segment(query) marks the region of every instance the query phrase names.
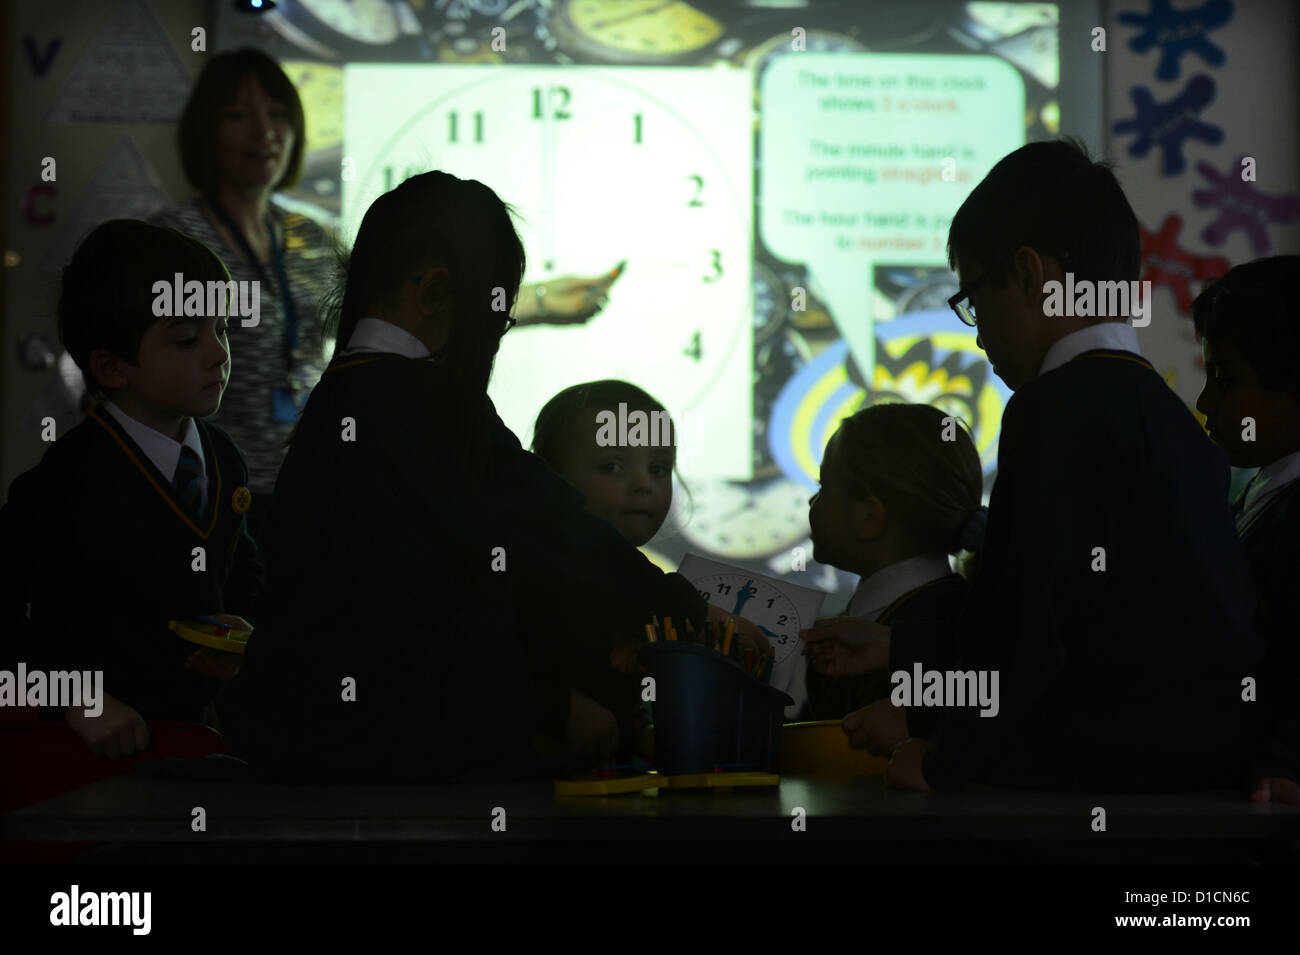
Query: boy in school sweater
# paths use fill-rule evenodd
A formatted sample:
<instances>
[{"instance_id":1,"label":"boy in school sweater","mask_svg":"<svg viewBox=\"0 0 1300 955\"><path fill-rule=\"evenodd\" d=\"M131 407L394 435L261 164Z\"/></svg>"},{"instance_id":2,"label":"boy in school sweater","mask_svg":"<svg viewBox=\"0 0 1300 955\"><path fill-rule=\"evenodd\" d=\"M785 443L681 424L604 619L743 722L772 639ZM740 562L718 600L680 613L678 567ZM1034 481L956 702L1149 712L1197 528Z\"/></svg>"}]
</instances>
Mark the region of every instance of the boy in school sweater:
<instances>
[{"instance_id":1,"label":"boy in school sweater","mask_svg":"<svg viewBox=\"0 0 1300 955\"><path fill-rule=\"evenodd\" d=\"M230 277L218 258L202 244L171 230L131 220L115 220L89 233L63 272L58 317L60 337L98 401L84 420L51 445L39 465L14 480L0 518L0 545L10 569L3 581L3 615L18 644L11 649L33 669L103 671L103 708L99 716L87 717L82 707L68 707L61 715L94 751L109 757L126 756L149 745L147 721L200 722L234 663L231 655L197 648L170 631L167 622L232 612L222 620L247 629L262 576L254 544L245 529L247 471L239 450L225 433L199 419L216 411L231 370L223 316L155 317L155 283L172 281L226 282Z\"/></svg>"},{"instance_id":2,"label":"boy in school sweater","mask_svg":"<svg viewBox=\"0 0 1300 955\"><path fill-rule=\"evenodd\" d=\"M1235 786L1243 774L1241 680L1253 672L1261 647L1253 632L1254 596L1248 567L1225 503L1229 481L1226 458L1205 436L1193 416L1139 352L1135 330L1124 320L1142 308L1097 301L1104 281L1135 291L1141 256L1136 218L1112 172L1070 141L1029 144L1003 158L963 203L951 225L948 249L962 285L951 303L964 322L974 326L996 372L1015 392L1004 413L984 549L957 623L958 669L1000 675L996 716L947 699L929 740L913 739L895 726L888 782L902 789L951 790L973 781L1065 791L1172 791ZM891 631L878 625L829 623L808 633L816 664L832 673L918 660L903 625ZM1055 308L1072 281L1076 296L1090 286L1093 307Z\"/></svg>"},{"instance_id":3,"label":"boy in school sweater","mask_svg":"<svg viewBox=\"0 0 1300 955\"><path fill-rule=\"evenodd\" d=\"M1266 644L1265 659L1258 669L1255 763L1252 767L1253 798L1300 804L1300 579L1300 367L1300 329L1293 316L1296 283L1300 278L1300 256L1287 254L1236 266L1193 302L1193 321L1203 349L1206 380L1196 406L1206 417L1208 432L1236 467L1260 469L1234 507L1236 523L1252 569L1259 598L1257 627Z\"/></svg>"}]
</instances>

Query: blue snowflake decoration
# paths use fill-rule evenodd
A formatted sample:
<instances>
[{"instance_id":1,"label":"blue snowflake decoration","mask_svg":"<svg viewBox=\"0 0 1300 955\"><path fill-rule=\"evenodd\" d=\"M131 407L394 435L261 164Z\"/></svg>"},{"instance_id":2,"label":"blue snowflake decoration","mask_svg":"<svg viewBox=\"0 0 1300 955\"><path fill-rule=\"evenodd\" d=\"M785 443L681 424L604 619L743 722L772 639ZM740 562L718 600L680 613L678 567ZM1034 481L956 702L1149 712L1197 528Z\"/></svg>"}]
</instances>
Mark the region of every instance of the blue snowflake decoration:
<instances>
[{"instance_id":1,"label":"blue snowflake decoration","mask_svg":"<svg viewBox=\"0 0 1300 955\"><path fill-rule=\"evenodd\" d=\"M1215 95L1215 83L1208 75L1197 75L1191 79L1183 91L1167 103L1157 104L1146 86L1137 86L1130 90L1137 116L1115 122L1112 129L1116 133L1134 132L1136 136L1128 149L1129 155L1138 158L1144 157L1157 145L1163 154L1163 174L1170 176L1184 172L1187 163L1182 151L1186 141L1193 139L1212 145L1220 144L1224 138L1223 128L1200 121L1199 115Z\"/></svg>"},{"instance_id":2,"label":"blue snowflake decoration","mask_svg":"<svg viewBox=\"0 0 1300 955\"><path fill-rule=\"evenodd\" d=\"M1182 11L1172 9L1170 0L1151 0L1149 14L1129 12L1119 14L1117 18L1120 23L1141 28L1141 32L1129 41L1130 48L1137 53L1145 53L1154 46L1161 47L1161 57L1155 76L1161 80L1176 80L1180 73L1180 59L1186 52L1196 52L1209 66L1221 66L1226 60L1225 52L1208 39L1208 32L1227 23L1233 15L1232 0L1210 0L1194 10Z\"/></svg>"}]
</instances>

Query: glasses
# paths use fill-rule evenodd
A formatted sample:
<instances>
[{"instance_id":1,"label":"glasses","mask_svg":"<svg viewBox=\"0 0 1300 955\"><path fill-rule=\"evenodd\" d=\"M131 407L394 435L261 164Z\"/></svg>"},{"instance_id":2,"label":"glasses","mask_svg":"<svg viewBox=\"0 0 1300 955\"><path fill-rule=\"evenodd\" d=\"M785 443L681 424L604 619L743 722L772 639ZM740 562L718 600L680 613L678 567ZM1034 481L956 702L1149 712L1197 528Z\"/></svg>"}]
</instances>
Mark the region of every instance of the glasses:
<instances>
[{"instance_id":1,"label":"glasses","mask_svg":"<svg viewBox=\"0 0 1300 955\"><path fill-rule=\"evenodd\" d=\"M976 309L970 298L978 288L987 282L994 273L986 272L970 284L959 289L957 293L948 299L948 304L964 324L970 327L977 327ZM1066 266L1070 259L1070 254L1066 252L1054 256L1062 266Z\"/></svg>"},{"instance_id":2,"label":"glasses","mask_svg":"<svg viewBox=\"0 0 1300 955\"><path fill-rule=\"evenodd\" d=\"M986 272L977 279L965 287L959 288L958 292L948 299L948 304L964 324L970 327L976 327L977 321L974 303L969 300L971 295L990 278L992 273Z\"/></svg>"}]
</instances>

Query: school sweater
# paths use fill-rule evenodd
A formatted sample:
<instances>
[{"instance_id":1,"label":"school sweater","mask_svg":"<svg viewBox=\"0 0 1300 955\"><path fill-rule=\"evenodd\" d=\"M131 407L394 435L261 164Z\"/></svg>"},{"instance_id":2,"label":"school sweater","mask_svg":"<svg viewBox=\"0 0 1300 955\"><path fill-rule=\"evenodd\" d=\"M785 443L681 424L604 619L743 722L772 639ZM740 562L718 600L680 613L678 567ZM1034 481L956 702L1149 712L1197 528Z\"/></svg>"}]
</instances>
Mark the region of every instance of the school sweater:
<instances>
[{"instance_id":1,"label":"school sweater","mask_svg":"<svg viewBox=\"0 0 1300 955\"><path fill-rule=\"evenodd\" d=\"M958 666L1000 672L1000 714L988 719L973 708L943 710L922 767L927 780L938 791L976 780L1046 789L1082 791L1172 791L1240 785L1244 771L1242 678L1255 672L1262 646L1253 631L1254 593L1249 570L1226 505L1227 460L1147 361L1125 351L1095 350L1048 371L1016 392L1005 408L985 546L957 624Z\"/></svg>"},{"instance_id":2,"label":"school sweater","mask_svg":"<svg viewBox=\"0 0 1300 955\"><path fill-rule=\"evenodd\" d=\"M848 676L826 676L809 667L807 677L809 700L801 718L813 720L842 719L855 710L889 697L891 689L891 674L899 668L911 673L912 659L893 658L891 639L891 659L888 669L876 673ZM966 581L960 575L949 573L908 589L891 601L881 612L870 615L870 619L896 628L916 624L931 624L937 640L943 631L951 632L967 588ZM920 660L927 669L942 668L952 662L946 657L931 656ZM911 722L912 715L909 709L909 731L914 735L925 735ZM921 724L926 725L923 715Z\"/></svg>"},{"instance_id":3,"label":"school sweater","mask_svg":"<svg viewBox=\"0 0 1300 955\"><path fill-rule=\"evenodd\" d=\"M1270 496L1257 511L1248 511L1241 535L1259 595L1258 629L1266 644L1265 657L1256 674L1259 714L1253 728L1257 750L1253 776L1287 776L1300 782L1300 480L1294 480Z\"/></svg>"},{"instance_id":4,"label":"school sweater","mask_svg":"<svg viewBox=\"0 0 1300 955\"><path fill-rule=\"evenodd\" d=\"M222 612L236 613L254 622L254 604L263 576L256 548L234 503L238 491L246 493L247 471L238 447L220 428L196 419L207 475L207 512L196 520L172 491L172 475L162 475L113 415L93 408L82 422L56 441L36 467L15 479L0 515L0 541L9 569L2 584L4 619L19 635L18 655L32 670L103 670L103 690L137 710L146 720L197 722L217 693L218 681L185 669L186 659L199 648L171 632L167 622Z\"/></svg>"},{"instance_id":5,"label":"school sweater","mask_svg":"<svg viewBox=\"0 0 1300 955\"><path fill-rule=\"evenodd\" d=\"M609 671L609 631L638 632L652 614L681 615L702 624L706 606L686 579L662 573L606 523L585 513L582 495L521 446L483 395L476 425L487 438L487 467L477 481L466 483L451 466L450 422L444 419L452 384L441 361L383 354L344 357L324 375L305 408L278 480L267 535L268 594L263 617L221 719L262 775L284 779L399 781L499 778L532 774L531 742L535 731L564 732L570 687L598 686Z\"/></svg>"}]
</instances>

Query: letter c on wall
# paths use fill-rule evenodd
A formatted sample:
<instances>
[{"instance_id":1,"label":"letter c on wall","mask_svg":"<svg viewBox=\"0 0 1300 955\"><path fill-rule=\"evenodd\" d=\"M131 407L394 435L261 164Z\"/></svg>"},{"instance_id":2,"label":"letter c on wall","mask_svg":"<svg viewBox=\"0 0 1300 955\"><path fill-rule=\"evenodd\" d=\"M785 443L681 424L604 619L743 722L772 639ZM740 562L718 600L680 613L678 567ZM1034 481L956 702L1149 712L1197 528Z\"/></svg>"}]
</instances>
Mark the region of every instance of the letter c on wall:
<instances>
[{"instance_id":1,"label":"letter c on wall","mask_svg":"<svg viewBox=\"0 0 1300 955\"><path fill-rule=\"evenodd\" d=\"M37 200L43 197L53 199L57 193L54 185L50 183L38 183L30 188L26 193L23 204L23 216L31 226L46 226L52 224L55 220L54 212L40 212L37 208Z\"/></svg>"}]
</instances>

